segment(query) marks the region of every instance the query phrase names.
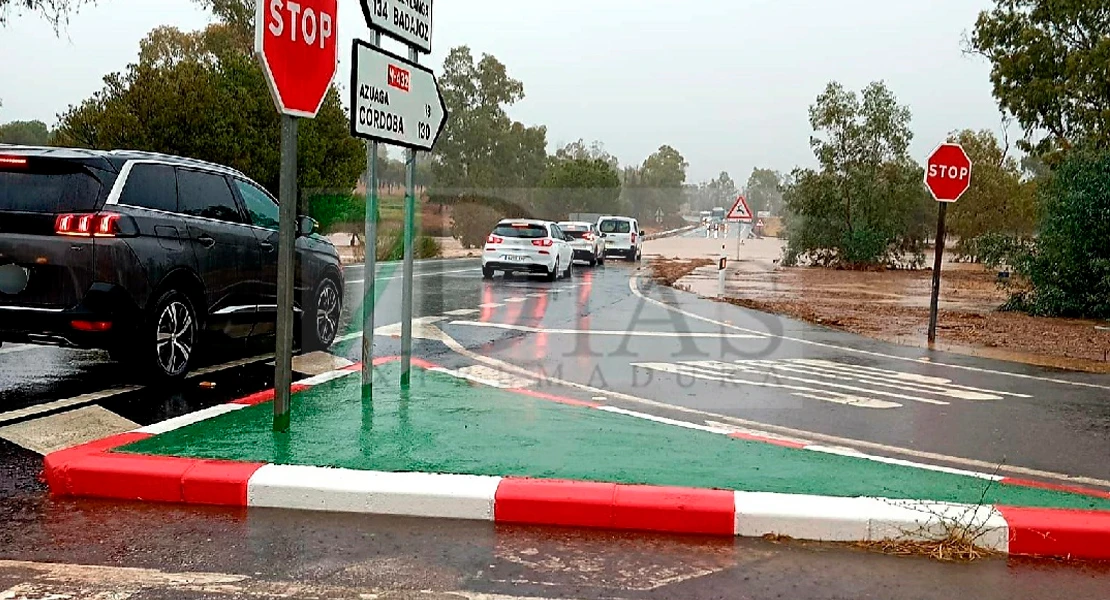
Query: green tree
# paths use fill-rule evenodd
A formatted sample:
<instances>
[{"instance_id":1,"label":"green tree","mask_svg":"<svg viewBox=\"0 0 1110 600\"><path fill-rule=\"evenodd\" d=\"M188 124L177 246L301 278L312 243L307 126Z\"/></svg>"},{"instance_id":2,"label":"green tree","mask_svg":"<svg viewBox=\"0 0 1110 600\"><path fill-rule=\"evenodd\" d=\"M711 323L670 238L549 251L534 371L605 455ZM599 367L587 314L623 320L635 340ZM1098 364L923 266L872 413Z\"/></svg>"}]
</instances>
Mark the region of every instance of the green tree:
<instances>
[{"instance_id":1,"label":"green tree","mask_svg":"<svg viewBox=\"0 0 1110 600\"><path fill-rule=\"evenodd\" d=\"M708 204L699 210L710 210L716 207L724 207L726 210L730 208L739 194L736 184L729 174L729 173L722 171L717 178L708 182L705 186L705 195L704 200Z\"/></svg>"},{"instance_id":2,"label":"green tree","mask_svg":"<svg viewBox=\"0 0 1110 600\"><path fill-rule=\"evenodd\" d=\"M1026 238L1032 234L1037 224L1037 218L1033 182L1022 182L1021 167L1017 160L1008 156L995 135L989 130L976 131L962 130L948 139L960 143L973 163L973 174L969 188L959 201L949 207L947 224L950 233L958 239L958 252L970 258L980 258L975 243L981 236L992 234L1016 238Z\"/></svg>"},{"instance_id":3,"label":"green tree","mask_svg":"<svg viewBox=\"0 0 1110 600\"><path fill-rule=\"evenodd\" d=\"M1043 215L1033 252L1017 261L1016 268L1030 283L1031 291L1015 296L1009 307L1024 309L1035 315L1071 317L1110 318L1110 194L1106 194L1106 182L1110 180L1110 151L1082 150L1069 154L1044 186L1039 189Z\"/></svg>"},{"instance_id":4,"label":"green tree","mask_svg":"<svg viewBox=\"0 0 1110 600\"><path fill-rule=\"evenodd\" d=\"M271 100L269 89L241 25L219 22L197 32L184 32L172 27L155 28L140 44L139 60L124 71L106 75L104 88L62 115L58 133L62 143L100 149L125 148L161 152L212 161L238 168L273 192L277 192L280 160L280 120ZM301 121L299 136L299 186L301 190L325 189L346 192L352 190L366 162L363 145L349 135L348 119L336 87L332 87L315 119ZM235 6L254 5L244 0Z\"/></svg>"},{"instance_id":5,"label":"green tree","mask_svg":"<svg viewBox=\"0 0 1110 600\"><path fill-rule=\"evenodd\" d=\"M549 167L539 185L545 190L545 214L550 218L561 220L571 213L578 212L591 212L598 213L611 212L619 200L621 189L620 177L612 164L601 158L575 158L569 159L557 160Z\"/></svg>"},{"instance_id":6,"label":"green tree","mask_svg":"<svg viewBox=\"0 0 1110 600\"><path fill-rule=\"evenodd\" d=\"M1110 16L1105 0L995 0L994 7L979 14L973 33L966 45L968 51L984 56L990 61L994 95L1003 109L1014 115L1027 134L1022 147L1043 154L1087 142L1101 148L1110 147L1110 88L1105 84L1110 78ZM1035 145L1031 142L1033 134L1044 131L1050 134Z\"/></svg>"},{"instance_id":7,"label":"green tree","mask_svg":"<svg viewBox=\"0 0 1110 600\"><path fill-rule=\"evenodd\" d=\"M749 206L753 212L768 211L773 215L779 215L782 209L783 197L783 176L777 171L767 169L755 168L747 181L746 190Z\"/></svg>"},{"instance_id":8,"label":"green tree","mask_svg":"<svg viewBox=\"0 0 1110 600\"><path fill-rule=\"evenodd\" d=\"M810 121L815 133L810 142L821 169L798 169L793 174L782 199L789 214L787 263L805 259L820 265L853 266L897 262L910 252L916 262L922 261L921 248L929 231L930 205L921 182L923 171L908 155L907 150L911 137L910 112L882 82L871 83L859 95L836 82L831 82L810 109Z\"/></svg>"},{"instance_id":9,"label":"green tree","mask_svg":"<svg viewBox=\"0 0 1110 600\"><path fill-rule=\"evenodd\" d=\"M615 171L619 169L619 163L618 159L606 151L603 143L599 141L595 141L587 145L582 138L576 141L566 145L556 151L555 158L561 160L575 160L580 159L595 160L601 160L605 162Z\"/></svg>"},{"instance_id":10,"label":"green tree","mask_svg":"<svg viewBox=\"0 0 1110 600\"><path fill-rule=\"evenodd\" d=\"M685 192L686 172L689 165L680 152L668 145L663 145L645 160L639 169L625 169L625 183L628 193L624 196L634 215L642 221L653 220L660 210L665 218L673 219L678 216L685 201Z\"/></svg>"},{"instance_id":11,"label":"green tree","mask_svg":"<svg viewBox=\"0 0 1110 600\"><path fill-rule=\"evenodd\" d=\"M487 53L476 63L469 47L461 46L452 49L446 58L439 80L450 116L447 126L438 141L433 155L432 172L437 188L444 190L462 190L534 187L543 175L548 165L546 146L546 128L526 126L509 118L506 109L524 97L523 83L509 76L505 65Z\"/></svg>"},{"instance_id":12,"label":"green tree","mask_svg":"<svg viewBox=\"0 0 1110 600\"><path fill-rule=\"evenodd\" d=\"M0 143L38 146L47 145L51 139L51 133L46 124L40 121L35 120L31 121L14 121L0 125Z\"/></svg>"},{"instance_id":13,"label":"green tree","mask_svg":"<svg viewBox=\"0 0 1110 600\"><path fill-rule=\"evenodd\" d=\"M66 24L70 15L84 5L93 4L96 0L0 0L0 25L5 25L13 12L17 15L24 11L28 11L37 14L48 21L57 30Z\"/></svg>"}]
</instances>

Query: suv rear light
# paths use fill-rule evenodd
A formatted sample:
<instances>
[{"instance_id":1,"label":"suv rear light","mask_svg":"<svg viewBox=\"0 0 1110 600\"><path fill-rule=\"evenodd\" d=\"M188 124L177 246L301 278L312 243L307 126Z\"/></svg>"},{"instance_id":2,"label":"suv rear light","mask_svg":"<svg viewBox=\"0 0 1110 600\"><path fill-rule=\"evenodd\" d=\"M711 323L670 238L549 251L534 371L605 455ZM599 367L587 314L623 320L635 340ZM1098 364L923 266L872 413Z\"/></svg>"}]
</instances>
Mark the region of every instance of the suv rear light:
<instances>
[{"instance_id":1,"label":"suv rear light","mask_svg":"<svg viewBox=\"0 0 1110 600\"><path fill-rule=\"evenodd\" d=\"M592 241L595 239L593 234L591 233L585 233L582 239L586 240L587 241Z\"/></svg>"},{"instance_id":2,"label":"suv rear light","mask_svg":"<svg viewBox=\"0 0 1110 600\"><path fill-rule=\"evenodd\" d=\"M109 331L112 327L112 322L108 321L95 321L75 320L71 322L72 328L78 331L96 333Z\"/></svg>"},{"instance_id":3,"label":"suv rear light","mask_svg":"<svg viewBox=\"0 0 1110 600\"><path fill-rule=\"evenodd\" d=\"M28 163L26 158L14 156L0 156L0 167L26 167Z\"/></svg>"},{"instance_id":4,"label":"suv rear light","mask_svg":"<svg viewBox=\"0 0 1110 600\"><path fill-rule=\"evenodd\" d=\"M532 240L532 245L536 246L545 247L553 247L553 240L549 238L548 239L536 240Z\"/></svg>"},{"instance_id":5,"label":"suv rear light","mask_svg":"<svg viewBox=\"0 0 1110 600\"><path fill-rule=\"evenodd\" d=\"M69 213L57 215L55 222L55 234L64 236L83 237L115 237L122 233L119 225L122 215L115 213L88 213L76 214Z\"/></svg>"},{"instance_id":6,"label":"suv rear light","mask_svg":"<svg viewBox=\"0 0 1110 600\"><path fill-rule=\"evenodd\" d=\"M504 239L491 234L488 236L487 241L488 244L500 244L504 242Z\"/></svg>"}]
</instances>

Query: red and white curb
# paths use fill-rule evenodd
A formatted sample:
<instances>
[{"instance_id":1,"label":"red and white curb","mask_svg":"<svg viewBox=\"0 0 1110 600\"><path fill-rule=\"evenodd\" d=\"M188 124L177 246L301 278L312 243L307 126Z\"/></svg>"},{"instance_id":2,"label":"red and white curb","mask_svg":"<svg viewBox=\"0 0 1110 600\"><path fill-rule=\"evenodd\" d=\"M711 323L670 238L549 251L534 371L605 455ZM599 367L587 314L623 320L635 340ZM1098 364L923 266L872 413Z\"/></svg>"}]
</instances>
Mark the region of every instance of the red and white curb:
<instances>
[{"instance_id":1,"label":"red and white curb","mask_svg":"<svg viewBox=\"0 0 1110 600\"><path fill-rule=\"evenodd\" d=\"M380 472L113 453L113 449L222 414L273 399L270 391L48 455L45 459L45 477L54 495L244 507L258 507L492 521L499 523L559 526L727 536L779 535L802 540L849 542L890 540L925 541L945 538L956 530L974 538L978 546L1009 554L1110 561L1110 512L960 504L864 497L853 498L489 476ZM537 398L624 414L631 412L529 390L513 390ZM298 382L295 389L302 390L360 371L357 365ZM630 415L698 429L709 427L636 413ZM759 438L763 441L799 447L796 442ZM723 430L718 432L750 439L750 435ZM414 360L419 367L439 369L436 365Z\"/></svg>"}]
</instances>

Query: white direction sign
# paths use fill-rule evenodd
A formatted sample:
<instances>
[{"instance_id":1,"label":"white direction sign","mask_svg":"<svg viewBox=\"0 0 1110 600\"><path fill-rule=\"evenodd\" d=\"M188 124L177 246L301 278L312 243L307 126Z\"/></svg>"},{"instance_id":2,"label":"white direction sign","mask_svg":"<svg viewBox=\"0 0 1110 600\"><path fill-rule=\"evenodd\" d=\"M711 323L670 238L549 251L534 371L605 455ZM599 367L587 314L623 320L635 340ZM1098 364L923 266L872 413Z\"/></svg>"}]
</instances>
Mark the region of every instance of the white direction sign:
<instances>
[{"instance_id":1,"label":"white direction sign","mask_svg":"<svg viewBox=\"0 0 1110 600\"><path fill-rule=\"evenodd\" d=\"M432 0L361 0L361 5L367 24L371 28L416 48L423 53L431 53L432 21Z\"/></svg>"},{"instance_id":2,"label":"white direction sign","mask_svg":"<svg viewBox=\"0 0 1110 600\"><path fill-rule=\"evenodd\" d=\"M423 151L432 149L447 120L447 110L432 70L356 39L353 45L351 95L351 132L354 136Z\"/></svg>"},{"instance_id":3,"label":"white direction sign","mask_svg":"<svg viewBox=\"0 0 1110 600\"><path fill-rule=\"evenodd\" d=\"M751 222L753 217L752 213L743 195L739 195L735 204L726 216L727 220L734 221Z\"/></svg>"}]
</instances>

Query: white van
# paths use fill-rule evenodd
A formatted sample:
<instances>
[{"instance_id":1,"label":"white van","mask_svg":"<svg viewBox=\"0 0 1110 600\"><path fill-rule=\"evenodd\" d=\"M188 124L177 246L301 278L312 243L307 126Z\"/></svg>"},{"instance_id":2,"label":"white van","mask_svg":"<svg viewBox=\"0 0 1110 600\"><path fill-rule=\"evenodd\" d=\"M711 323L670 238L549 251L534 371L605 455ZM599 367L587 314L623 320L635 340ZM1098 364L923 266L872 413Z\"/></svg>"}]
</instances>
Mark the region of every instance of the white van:
<instances>
[{"instance_id":1,"label":"white van","mask_svg":"<svg viewBox=\"0 0 1110 600\"><path fill-rule=\"evenodd\" d=\"M638 261L642 256L642 248L644 233L640 228L637 220L629 217L615 216L602 216L597 223L598 229L605 238L605 255L620 255L630 261Z\"/></svg>"}]
</instances>

